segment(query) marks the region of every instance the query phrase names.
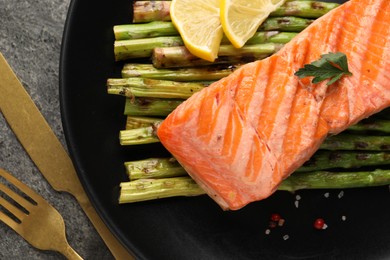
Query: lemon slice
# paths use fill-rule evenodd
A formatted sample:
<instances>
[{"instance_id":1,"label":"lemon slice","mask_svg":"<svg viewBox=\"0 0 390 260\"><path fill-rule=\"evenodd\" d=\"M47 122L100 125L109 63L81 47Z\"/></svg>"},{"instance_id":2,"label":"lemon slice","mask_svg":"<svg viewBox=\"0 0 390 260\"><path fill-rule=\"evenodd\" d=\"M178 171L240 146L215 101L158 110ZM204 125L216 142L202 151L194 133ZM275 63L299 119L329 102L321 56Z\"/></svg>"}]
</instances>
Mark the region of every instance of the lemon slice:
<instances>
[{"instance_id":1,"label":"lemon slice","mask_svg":"<svg viewBox=\"0 0 390 260\"><path fill-rule=\"evenodd\" d=\"M193 55L212 62L217 58L219 48L223 34L222 25L221 27L219 12L220 0L173 0L171 4L170 11L171 19L176 28L179 32L183 40L186 47Z\"/></svg>"},{"instance_id":2,"label":"lemon slice","mask_svg":"<svg viewBox=\"0 0 390 260\"><path fill-rule=\"evenodd\" d=\"M226 36L230 41L234 47L239 48L243 46L248 39L252 37L259 27L268 16L287 0L220 0L220 10L221 14L220 17L223 30Z\"/></svg>"}]
</instances>

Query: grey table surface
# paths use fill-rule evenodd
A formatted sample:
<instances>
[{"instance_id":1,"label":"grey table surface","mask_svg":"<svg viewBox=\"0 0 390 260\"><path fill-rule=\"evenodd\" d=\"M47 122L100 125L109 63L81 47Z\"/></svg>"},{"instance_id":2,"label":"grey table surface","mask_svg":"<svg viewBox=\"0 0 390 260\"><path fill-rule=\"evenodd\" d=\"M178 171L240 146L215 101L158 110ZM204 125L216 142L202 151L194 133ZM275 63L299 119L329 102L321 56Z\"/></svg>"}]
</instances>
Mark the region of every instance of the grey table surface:
<instances>
[{"instance_id":1,"label":"grey table surface","mask_svg":"<svg viewBox=\"0 0 390 260\"><path fill-rule=\"evenodd\" d=\"M3 54L61 142L66 146L61 120L59 98L59 62L62 36L70 0L42 0L38 1L32 0L0 0L0 50ZM113 257L73 197L67 194L54 191L35 166L18 141L2 115L0 113L0 167L10 172L31 187L49 201L62 215L65 221L67 238L71 246L85 259L112 259ZM33 248L5 224L0 221L0 259L65 259L59 254L52 251L43 251Z\"/></svg>"}]
</instances>

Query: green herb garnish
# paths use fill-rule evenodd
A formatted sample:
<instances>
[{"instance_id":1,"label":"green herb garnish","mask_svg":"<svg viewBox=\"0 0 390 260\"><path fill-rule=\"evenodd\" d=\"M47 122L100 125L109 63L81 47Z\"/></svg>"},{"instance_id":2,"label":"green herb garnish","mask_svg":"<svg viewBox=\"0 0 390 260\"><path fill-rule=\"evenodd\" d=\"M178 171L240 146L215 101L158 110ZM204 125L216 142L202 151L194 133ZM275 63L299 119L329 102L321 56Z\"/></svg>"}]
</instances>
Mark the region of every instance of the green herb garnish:
<instances>
[{"instance_id":1,"label":"green herb garnish","mask_svg":"<svg viewBox=\"0 0 390 260\"><path fill-rule=\"evenodd\" d=\"M330 79L327 85L332 84L338 80L344 75L352 75L348 68L347 56L344 53L339 52L335 53L330 53L322 55L320 59L311 63L312 64L307 64L296 72L295 75L301 78L310 76L314 76L312 83L318 83L327 79Z\"/></svg>"}]
</instances>

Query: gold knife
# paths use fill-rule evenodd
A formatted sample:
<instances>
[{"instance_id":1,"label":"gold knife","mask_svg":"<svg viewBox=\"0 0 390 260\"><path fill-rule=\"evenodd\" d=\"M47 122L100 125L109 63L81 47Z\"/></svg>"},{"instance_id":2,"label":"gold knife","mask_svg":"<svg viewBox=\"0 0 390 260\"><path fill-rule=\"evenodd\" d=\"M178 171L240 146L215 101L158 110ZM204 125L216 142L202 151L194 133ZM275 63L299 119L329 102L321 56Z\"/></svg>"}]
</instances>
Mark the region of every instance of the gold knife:
<instances>
[{"instance_id":1,"label":"gold knife","mask_svg":"<svg viewBox=\"0 0 390 260\"><path fill-rule=\"evenodd\" d=\"M55 190L70 193L75 197L105 243L113 255L117 259L132 259L134 258L113 235L104 223L92 206L81 184L70 158L62 145L40 112L27 92L10 67L0 52L0 110L11 127L13 131L35 164L46 179Z\"/></svg>"}]
</instances>

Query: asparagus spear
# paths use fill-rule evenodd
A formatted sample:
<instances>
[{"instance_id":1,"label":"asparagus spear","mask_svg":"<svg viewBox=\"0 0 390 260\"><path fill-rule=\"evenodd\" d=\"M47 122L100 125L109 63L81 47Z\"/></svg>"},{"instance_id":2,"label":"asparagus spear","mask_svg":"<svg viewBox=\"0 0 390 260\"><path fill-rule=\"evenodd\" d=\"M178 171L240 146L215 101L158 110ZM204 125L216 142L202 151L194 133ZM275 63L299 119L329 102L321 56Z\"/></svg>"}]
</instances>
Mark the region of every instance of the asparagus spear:
<instances>
[{"instance_id":1,"label":"asparagus spear","mask_svg":"<svg viewBox=\"0 0 390 260\"><path fill-rule=\"evenodd\" d=\"M142 160L134 161L129 161L124 163L125 168L130 180L153 178L166 178L173 177L186 176L187 172L184 169L175 159L171 157L172 158L150 158Z\"/></svg>"},{"instance_id":2,"label":"asparagus spear","mask_svg":"<svg viewBox=\"0 0 390 260\"><path fill-rule=\"evenodd\" d=\"M158 37L138 39L118 40L114 41L114 52L116 60L123 60L133 58L146 58L151 56L153 49L159 47L163 47L184 46L183 39L179 36L164 36L162 37ZM256 32L254 36L246 42L246 45L258 44L270 42L275 43L288 43L291 39L297 35L297 33L291 32L265 31L260 31ZM225 36L222 40L222 44L229 45L230 43Z\"/></svg>"},{"instance_id":3,"label":"asparagus spear","mask_svg":"<svg viewBox=\"0 0 390 260\"><path fill-rule=\"evenodd\" d=\"M153 21L149 23L137 24L129 24L117 25L113 27L114 35L116 40L139 39L155 37L168 36L179 36L179 33L171 22Z\"/></svg>"},{"instance_id":4,"label":"asparagus spear","mask_svg":"<svg viewBox=\"0 0 390 260\"><path fill-rule=\"evenodd\" d=\"M389 134L390 132L390 121L388 120L378 119L374 118L376 119L369 119L363 120L357 124L351 126L348 130L355 132L368 132L370 131L381 132Z\"/></svg>"},{"instance_id":5,"label":"asparagus spear","mask_svg":"<svg viewBox=\"0 0 390 260\"><path fill-rule=\"evenodd\" d=\"M133 99L127 98L125 104L124 115L141 116L165 116L167 115L180 104L184 101L183 100L173 99L167 99L145 98L139 98Z\"/></svg>"},{"instance_id":6,"label":"asparagus spear","mask_svg":"<svg viewBox=\"0 0 390 260\"><path fill-rule=\"evenodd\" d=\"M196 196L204 194L204 192L191 178L186 176L187 177L181 177L161 179L140 179L135 181L129 182L124 182L120 183L120 189L119 204L151 200L155 199L179 196Z\"/></svg>"},{"instance_id":7,"label":"asparagus spear","mask_svg":"<svg viewBox=\"0 0 390 260\"><path fill-rule=\"evenodd\" d=\"M138 77L154 79L168 80L189 82L190 81L211 81L218 80L229 75L236 69L240 66L238 65L230 65L210 66L187 68L165 69L157 69L151 64L125 64L123 68L121 73L123 78L132 77Z\"/></svg>"},{"instance_id":8,"label":"asparagus spear","mask_svg":"<svg viewBox=\"0 0 390 260\"><path fill-rule=\"evenodd\" d=\"M115 60L119 61L132 58L146 58L151 56L154 48L159 47L183 46L183 42L181 36L167 36L163 37L159 37L138 39L124 40L114 41L114 50Z\"/></svg>"},{"instance_id":9,"label":"asparagus spear","mask_svg":"<svg viewBox=\"0 0 390 260\"><path fill-rule=\"evenodd\" d=\"M301 31L310 25L314 20L310 19L301 18L292 16L288 16L284 17L271 17L265 20L261 26L260 25L259 30L265 30L263 31L273 30L277 30L289 32L299 32Z\"/></svg>"},{"instance_id":10,"label":"asparagus spear","mask_svg":"<svg viewBox=\"0 0 390 260\"><path fill-rule=\"evenodd\" d=\"M204 66L215 65L240 64L252 62L256 60L260 60L266 58L271 54L263 54L256 56L220 56L212 62L199 58L193 55L184 47L170 47L168 48L156 48L153 50L152 59L153 66L159 69L162 68L180 68L189 67Z\"/></svg>"},{"instance_id":11,"label":"asparagus spear","mask_svg":"<svg viewBox=\"0 0 390 260\"><path fill-rule=\"evenodd\" d=\"M326 170L339 168L350 169L368 166L390 165L390 152L368 152L364 151L360 152L352 151L330 151L320 150L313 155L311 159L295 171L298 172L304 172ZM124 162L126 172L130 180L149 178L164 178L184 176L188 174L182 166L172 157L170 158L150 158L142 160Z\"/></svg>"},{"instance_id":12,"label":"asparagus spear","mask_svg":"<svg viewBox=\"0 0 390 260\"><path fill-rule=\"evenodd\" d=\"M390 136L375 136L357 135L353 135L342 133L337 135L328 137L323 143L320 147L321 149L332 150L355 150L376 151L390 151Z\"/></svg>"},{"instance_id":13,"label":"asparagus spear","mask_svg":"<svg viewBox=\"0 0 390 260\"><path fill-rule=\"evenodd\" d=\"M278 189L292 192L303 189L335 189L354 188L378 186L386 185L390 184L390 170L386 169L378 169L373 171L349 172L340 172L320 171L300 173L295 173L282 182Z\"/></svg>"},{"instance_id":14,"label":"asparagus spear","mask_svg":"<svg viewBox=\"0 0 390 260\"><path fill-rule=\"evenodd\" d=\"M377 169L379 170L355 172L339 172L319 171L300 173L294 173L282 182L278 189L292 192L303 189L335 189L354 188L386 185L390 185L390 170L385 170ZM127 182L122 182L120 185L121 189L119 199L119 203L130 203L148 200L178 196L198 196L206 193L189 177L172 177L174 178L152 179L143 179Z\"/></svg>"},{"instance_id":15,"label":"asparagus spear","mask_svg":"<svg viewBox=\"0 0 390 260\"><path fill-rule=\"evenodd\" d=\"M212 62L201 59L191 54L186 47L177 47L155 48L153 51L152 58L153 66L157 68L164 68L187 67L207 65L224 63L225 64L235 64L244 63L264 58L278 51L284 44L270 43L265 43L263 44L247 45L239 49L234 48L232 45L221 45L218 54L219 58Z\"/></svg>"},{"instance_id":16,"label":"asparagus spear","mask_svg":"<svg viewBox=\"0 0 390 260\"><path fill-rule=\"evenodd\" d=\"M339 6L339 3L334 3L315 1L287 1L281 6L276 10L269 15L274 16L294 16L308 18L319 18L333 9Z\"/></svg>"},{"instance_id":17,"label":"asparagus spear","mask_svg":"<svg viewBox=\"0 0 390 260\"><path fill-rule=\"evenodd\" d=\"M169 36L179 36L179 33L171 22L159 21L153 21L148 23L134 24L123 24L114 26L113 28L115 39L118 40L139 39L156 37ZM267 18L259 28L258 31L268 31L299 32L304 29L315 20L307 18L302 18L291 16L285 16L283 17L271 17Z\"/></svg>"},{"instance_id":18,"label":"asparagus spear","mask_svg":"<svg viewBox=\"0 0 390 260\"><path fill-rule=\"evenodd\" d=\"M359 151L332 151L320 150L313 155L311 159L298 169L297 172L302 172L324 170L338 168L350 169L368 166L390 165L390 152L381 152Z\"/></svg>"},{"instance_id":19,"label":"asparagus spear","mask_svg":"<svg viewBox=\"0 0 390 260\"><path fill-rule=\"evenodd\" d=\"M144 117L128 116L126 122L126 127L125 127L127 130L134 129L151 126L158 125L162 120L163 119L148 117Z\"/></svg>"},{"instance_id":20,"label":"asparagus spear","mask_svg":"<svg viewBox=\"0 0 390 260\"><path fill-rule=\"evenodd\" d=\"M194 93L199 91L210 84L210 82L203 83L199 82L179 82L163 80L148 79L133 77L131 78L111 78L107 80L107 90L109 94L113 94L122 95L130 98L139 97L172 98L176 98L185 99L189 97Z\"/></svg>"},{"instance_id":21,"label":"asparagus spear","mask_svg":"<svg viewBox=\"0 0 390 260\"><path fill-rule=\"evenodd\" d=\"M132 145L141 144L154 143L159 141L156 134L156 130L158 126L162 121L162 119L146 117L140 117L128 116L126 123L126 130L120 131L119 137L121 145Z\"/></svg>"},{"instance_id":22,"label":"asparagus spear","mask_svg":"<svg viewBox=\"0 0 390 260\"><path fill-rule=\"evenodd\" d=\"M120 138L120 144L123 145L132 145L143 144L154 143L159 142L158 138L156 134L157 126L149 126L147 127L142 127L134 129L128 130L124 130L120 131L119 140Z\"/></svg>"},{"instance_id":23,"label":"asparagus spear","mask_svg":"<svg viewBox=\"0 0 390 260\"><path fill-rule=\"evenodd\" d=\"M170 15L170 1L135 1L133 5L133 22L136 23L140 23L152 21L169 21L171 20Z\"/></svg>"},{"instance_id":24,"label":"asparagus spear","mask_svg":"<svg viewBox=\"0 0 390 260\"><path fill-rule=\"evenodd\" d=\"M319 1L289 1L270 14L272 16L285 16L289 15L293 16L309 18L316 18L320 17L340 5L336 3L321 2ZM136 1L133 7L133 23L141 23L153 21L171 21L170 12L170 1Z\"/></svg>"}]
</instances>

